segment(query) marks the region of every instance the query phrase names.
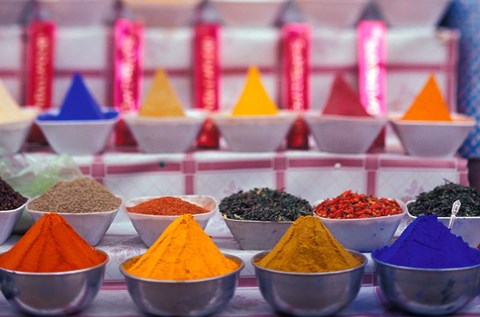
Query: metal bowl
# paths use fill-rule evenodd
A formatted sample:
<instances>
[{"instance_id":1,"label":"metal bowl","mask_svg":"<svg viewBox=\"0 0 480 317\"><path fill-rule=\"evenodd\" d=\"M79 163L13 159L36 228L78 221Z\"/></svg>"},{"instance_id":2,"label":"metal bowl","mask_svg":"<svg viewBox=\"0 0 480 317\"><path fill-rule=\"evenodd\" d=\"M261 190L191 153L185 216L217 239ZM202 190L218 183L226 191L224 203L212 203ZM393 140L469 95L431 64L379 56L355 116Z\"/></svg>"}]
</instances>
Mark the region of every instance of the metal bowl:
<instances>
[{"instance_id":1,"label":"metal bowl","mask_svg":"<svg viewBox=\"0 0 480 317\"><path fill-rule=\"evenodd\" d=\"M451 314L461 309L479 294L480 290L480 264L475 266L459 268L443 269L436 269L414 268L394 265L385 263L379 260L372 254L376 272L381 290L387 300L399 308L417 315L442 315Z\"/></svg>"},{"instance_id":2,"label":"metal bowl","mask_svg":"<svg viewBox=\"0 0 480 317\"><path fill-rule=\"evenodd\" d=\"M340 271L315 273L306 273L286 272L267 269L255 263L265 256L270 251L265 251L257 254L251 260L254 267L258 284L263 297L275 310L279 312L297 316L326 316L334 314L338 312L354 300L358 293L362 283L365 267L368 261L365 255L355 251L349 250L351 254L362 260L362 264L354 268Z\"/></svg>"},{"instance_id":3,"label":"metal bowl","mask_svg":"<svg viewBox=\"0 0 480 317\"><path fill-rule=\"evenodd\" d=\"M229 302L233 297L238 281L240 272L244 266L244 262L240 258L230 255L224 255L238 264L238 268L230 273L221 276L197 280L178 281L170 280L159 280L142 278L130 274L125 271L125 267L128 262L135 260L138 256L126 260L120 266L120 271L125 277L129 294L139 309L149 314L164 316L206 316L222 310Z\"/></svg>"},{"instance_id":4,"label":"metal bowl","mask_svg":"<svg viewBox=\"0 0 480 317\"><path fill-rule=\"evenodd\" d=\"M102 263L95 266L84 269L72 271L45 273L19 272L0 268L0 283L2 292L4 296L10 304L21 312L28 314L45 316L73 314L80 311L89 305L98 293L103 281L106 264L109 259L108 253L98 250L96 251L104 255L105 259Z\"/></svg>"}]
</instances>

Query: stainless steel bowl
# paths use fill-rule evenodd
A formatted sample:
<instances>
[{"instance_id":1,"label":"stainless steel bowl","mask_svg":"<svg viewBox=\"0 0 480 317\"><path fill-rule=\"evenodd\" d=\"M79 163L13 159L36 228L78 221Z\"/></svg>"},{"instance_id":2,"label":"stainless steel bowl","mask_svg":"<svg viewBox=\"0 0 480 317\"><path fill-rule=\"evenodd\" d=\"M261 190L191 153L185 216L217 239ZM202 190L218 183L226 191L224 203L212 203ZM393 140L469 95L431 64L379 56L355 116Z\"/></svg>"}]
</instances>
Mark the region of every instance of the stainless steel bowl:
<instances>
[{"instance_id":1,"label":"stainless steel bowl","mask_svg":"<svg viewBox=\"0 0 480 317\"><path fill-rule=\"evenodd\" d=\"M368 261L364 255L356 251L348 250L351 254L362 260L362 264L354 268L346 270L320 273L304 273L286 272L267 269L255 263L265 256L269 251L260 252L252 258L252 263L254 267L260 291L263 297L276 311L297 316L325 316L334 314L338 312L354 300L358 293L362 283L365 267Z\"/></svg>"},{"instance_id":2,"label":"stainless steel bowl","mask_svg":"<svg viewBox=\"0 0 480 317\"><path fill-rule=\"evenodd\" d=\"M385 263L377 259L372 255L379 284L382 291L387 300L399 308L414 314L423 315L444 315L453 313L463 308L480 293L480 264L475 266L461 268L443 269L430 269L403 267Z\"/></svg>"},{"instance_id":3,"label":"stainless steel bowl","mask_svg":"<svg viewBox=\"0 0 480 317\"><path fill-rule=\"evenodd\" d=\"M105 252L98 250L97 251L105 256L105 260L100 264L96 266L84 269L72 271L45 273L19 272L0 268L0 281L2 293L9 303L21 312L28 314L46 316L71 314L80 311L90 304L98 293L103 281L106 264L109 258Z\"/></svg>"},{"instance_id":4,"label":"stainless steel bowl","mask_svg":"<svg viewBox=\"0 0 480 317\"><path fill-rule=\"evenodd\" d=\"M244 266L243 262L240 258L230 255L224 255L238 264L238 268L230 273L221 276L198 280L177 281L169 280L156 280L143 278L131 275L124 270L127 263L134 260L139 256L125 260L120 266L120 271L125 277L129 294L138 308L146 313L163 316L203 316L212 314L221 310L226 306L233 297L238 281L240 272Z\"/></svg>"}]
</instances>

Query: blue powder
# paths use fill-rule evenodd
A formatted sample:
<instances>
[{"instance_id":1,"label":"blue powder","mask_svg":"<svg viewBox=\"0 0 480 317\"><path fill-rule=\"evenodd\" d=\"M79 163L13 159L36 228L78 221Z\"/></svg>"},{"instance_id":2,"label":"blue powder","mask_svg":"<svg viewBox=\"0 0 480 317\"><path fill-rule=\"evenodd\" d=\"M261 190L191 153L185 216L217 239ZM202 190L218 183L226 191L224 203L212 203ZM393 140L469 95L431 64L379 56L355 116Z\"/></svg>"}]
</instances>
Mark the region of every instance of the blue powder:
<instances>
[{"instance_id":1,"label":"blue powder","mask_svg":"<svg viewBox=\"0 0 480 317\"><path fill-rule=\"evenodd\" d=\"M380 248L372 252L372 257L386 263L401 266L421 268L453 268L473 266L480 264L480 250L471 247L459 237L451 233L449 229L438 220L436 215L431 215L427 216L419 216L409 225L392 245Z\"/></svg>"}]
</instances>

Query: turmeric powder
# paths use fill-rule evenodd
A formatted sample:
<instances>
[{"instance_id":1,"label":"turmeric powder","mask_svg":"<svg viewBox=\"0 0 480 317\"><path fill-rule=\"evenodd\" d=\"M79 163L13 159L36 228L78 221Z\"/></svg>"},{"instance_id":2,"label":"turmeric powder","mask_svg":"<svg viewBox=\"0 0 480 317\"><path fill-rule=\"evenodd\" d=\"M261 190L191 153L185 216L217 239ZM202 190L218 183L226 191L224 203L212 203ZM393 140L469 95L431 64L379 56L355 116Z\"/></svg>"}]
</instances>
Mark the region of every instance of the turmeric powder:
<instances>
[{"instance_id":1,"label":"turmeric powder","mask_svg":"<svg viewBox=\"0 0 480 317\"><path fill-rule=\"evenodd\" d=\"M175 221L171 223L151 247L140 257L126 263L125 270L129 274L140 277L161 280L190 280L208 278L223 275L231 272L239 267L237 263L224 256L211 239L203 230L200 225L196 222L191 214L186 214L178 217Z\"/></svg>"},{"instance_id":2,"label":"turmeric powder","mask_svg":"<svg viewBox=\"0 0 480 317\"><path fill-rule=\"evenodd\" d=\"M417 120L440 121L452 121L447 103L443 98L440 90L434 76L431 75L424 87L402 118L402 120Z\"/></svg>"},{"instance_id":3,"label":"turmeric powder","mask_svg":"<svg viewBox=\"0 0 480 317\"><path fill-rule=\"evenodd\" d=\"M304 216L297 219L268 254L257 262L258 265L269 269L291 272L312 273L338 271L353 268L361 264L362 260L355 257L344 248L331 234L318 217L312 216Z\"/></svg>"},{"instance_id":4,"label":"turmeric powder","mask_svg":"<svg viewBox=\"0 0 480 317\"><path fill-rule=\"evenodd\" d=\"M0 267L11 270L26 272L59 272L77 270L95 266L106 260L105 255L98 252L85 241L66 221L63 217L55 213L47 213L40 218L11 249L0 255Z\"/></svg>"}]
</instances>

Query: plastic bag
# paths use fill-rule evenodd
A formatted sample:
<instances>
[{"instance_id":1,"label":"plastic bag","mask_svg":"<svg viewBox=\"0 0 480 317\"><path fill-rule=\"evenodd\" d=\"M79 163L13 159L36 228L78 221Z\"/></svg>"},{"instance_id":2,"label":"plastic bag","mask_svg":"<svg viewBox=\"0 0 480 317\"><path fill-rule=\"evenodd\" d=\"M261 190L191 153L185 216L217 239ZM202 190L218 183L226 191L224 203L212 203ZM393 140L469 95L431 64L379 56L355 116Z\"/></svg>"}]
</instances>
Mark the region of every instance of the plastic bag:
<instances>
[{"instance_id":1,"label":"plastic bag","mask_svg":"<svg viewBox=\"0 0 480 317\"><path fill-rule=\"evenodd\" d=\"M33 155L17 155L8 157L0 157L0 177L14 188L18 192L24 196L29 198L33 198L42 194L55 184L61 180L72 180L83 175L81 171L72 158L67 155L49 156ZM25 232L34 222L32 218L25 210L14 229L14 233L20 234Z\"/></svg>"}]
</instances>

